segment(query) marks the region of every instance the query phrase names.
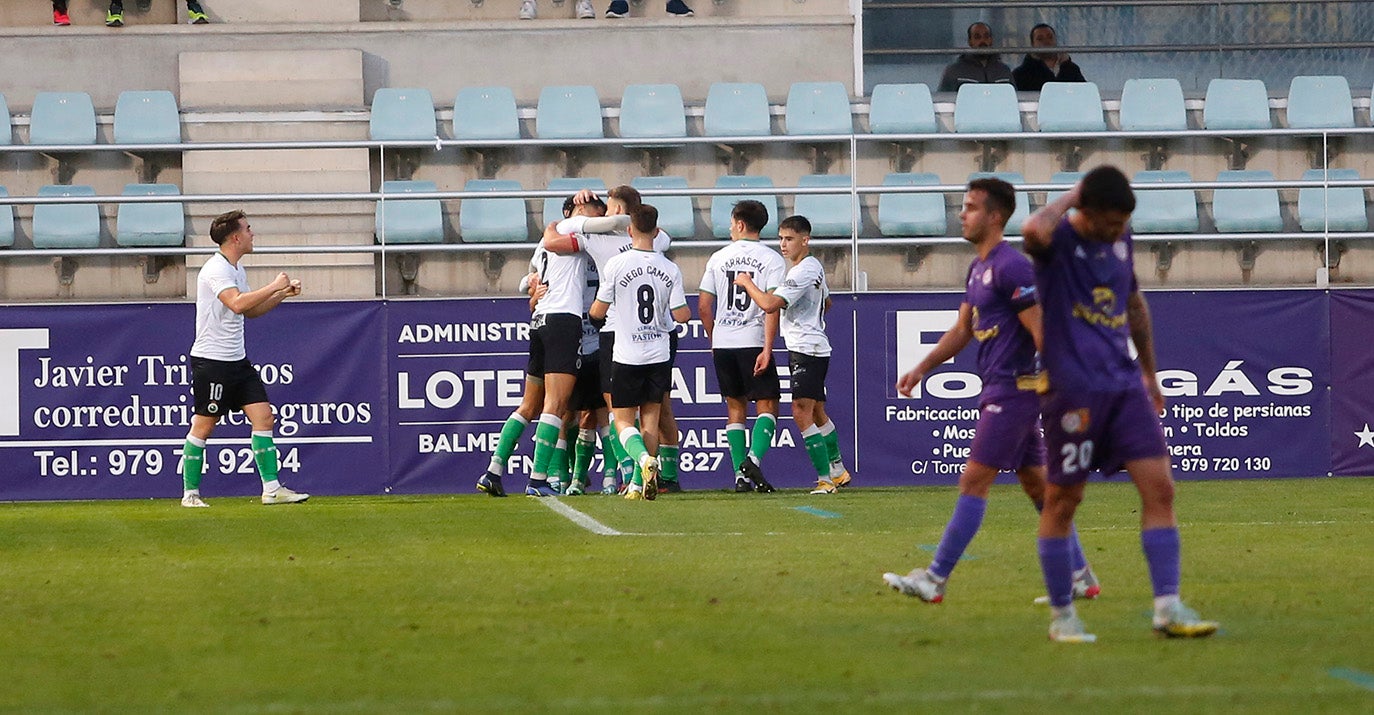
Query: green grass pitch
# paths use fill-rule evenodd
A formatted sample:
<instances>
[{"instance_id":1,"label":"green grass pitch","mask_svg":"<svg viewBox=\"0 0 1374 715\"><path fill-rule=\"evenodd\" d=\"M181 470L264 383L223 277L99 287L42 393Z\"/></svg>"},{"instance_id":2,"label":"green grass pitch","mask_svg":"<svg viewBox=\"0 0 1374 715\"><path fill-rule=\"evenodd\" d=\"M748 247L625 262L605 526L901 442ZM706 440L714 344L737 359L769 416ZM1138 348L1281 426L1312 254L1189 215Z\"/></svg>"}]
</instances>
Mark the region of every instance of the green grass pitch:
<instances>
[{"instance_id":1,"label":"green grass pitch","mask_svg":"<svg viewBox=\"0 0 1374 715\"><path fill-rule=\"evenodd\" d=\"M944 604L926 605L887 589L879 574L927 564L955 499L953 488L862 489L827 497L789 491L771 495L694 492L648 503L596 496L559 500L618 534L597 535L537 499L481 496L317 498L304 505L265 507L246 499L211 498L211 510L182 509L173 501L0 504L0 712L226 712L230 713L625 712L1374 712L1374 626L1370 586L1374 570L1374 478L1180 483L1177 504L1183 528L1185 601L1224 626L1219 636L1199 641L1157 640L1148 628L1150 590L1139 545L1135 493L1120 481L1092 483L1077 523L1105 593L1079 610L1099 643L1072 646L1047 642L1048 612L1031 601L1044 590L1035 556L1034 512L1013 486L994 489L984 527L953 577Z\"/></svg>"}]
</instances>

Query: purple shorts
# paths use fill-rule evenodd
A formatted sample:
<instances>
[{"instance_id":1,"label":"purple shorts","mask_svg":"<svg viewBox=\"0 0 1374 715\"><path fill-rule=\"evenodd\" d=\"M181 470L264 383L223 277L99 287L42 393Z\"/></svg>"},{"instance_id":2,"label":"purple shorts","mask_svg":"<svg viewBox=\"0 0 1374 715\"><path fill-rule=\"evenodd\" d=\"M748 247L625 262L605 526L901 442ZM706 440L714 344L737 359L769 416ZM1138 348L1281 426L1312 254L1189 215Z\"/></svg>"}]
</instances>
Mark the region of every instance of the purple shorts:
<instances>
[{"instance_id":1,"label":"purple shorts","mask_svg":"<svg viewBox=\"0 0 1374 715\"><path fill-rule=\"evenodd\" d=\"M1043 397L1042 408L1046 441L1049 451L1048 480L1054 484L1066 486L1084 482L1092 470L1108 475L1119 472L1128 461L1168 456L1160 421L1143 386L1130 389L1108 392L1065 393L1053 391Z\"/></svg>"},{"instance_id":2,"label":"purple shorts","mask_svg":"<svg viewBox=\"0 0 1374 715\"><path fill-rule=\"evenodd\" d=\"M1015 471L1025 467L1046 465L1046 450L1039 419L1040 407L1038 394L1031 392L1020 392L985 401L980 407L980 414L971 448L970 459L1002 471Z\"/></svg>"}]
</instances>

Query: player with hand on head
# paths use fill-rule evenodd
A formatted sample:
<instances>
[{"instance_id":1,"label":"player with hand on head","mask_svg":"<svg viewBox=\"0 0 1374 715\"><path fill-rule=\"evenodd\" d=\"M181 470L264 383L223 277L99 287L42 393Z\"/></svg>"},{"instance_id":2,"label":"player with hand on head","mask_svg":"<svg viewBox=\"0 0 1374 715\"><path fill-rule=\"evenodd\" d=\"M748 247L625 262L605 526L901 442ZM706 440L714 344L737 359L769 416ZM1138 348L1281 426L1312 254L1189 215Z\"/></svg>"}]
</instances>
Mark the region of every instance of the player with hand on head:
<instances>
[{"instance_id":1,"label":"player with hand on head","mask_svg":"<svg viewBox=\"0 0 1374 715\"><path fill-rule=\"evenodd\" d=\"M896 390L909 397L931 370L958 355L973 339L978 341L978 371L983 383L979 404L979 417L970 454L960 475L958 500L930 565L904 575L888 572L883 578L892 588L930 603L942 602L948 578L982 525L991 488L1000 471L1014 471L1024 491L1038 510L1043 508L1046 474L1046 454L1039 418L1040 369L1036 354L1043 333L1031 262L1004 240L1004 227L1015 209L1015 190L1009 183L992 177L970 181L959 213L963 237L973 245L977 254L966 275L966 291L955 323L921 362L898 379ZM1070 537L1075 597L1096 598L1100 589L1074 533Z\"/></svg>"},{"instance_id":2,"label":"player with hand on head","mask_svg":"<svg viewBox=\"0 0 1374 715\"><path fill-rule=\"evenodd\" d=\"M304 502L310 494L294 492L278 481L279 456L272 436L275 420L263 382L246 356L243 319L264 316L287 298L301 294L301 283L281 271L269 285L250 291L242 258L253 251L255 235L243 212L235 210L216 217L211 224L210 237L220 248L202 267L197 278L195 339L190 351L194 413L183 449L182 467L184 487L182 507L207 507L199 492L204 465L206 444L220 419L240 408L251 423L251 446L262 482L262 503L271 505Z\"/></svg>"},{"instance_id":3,"label":"player with hand on head","mask_svg":"<svg viewBox=\"0 0 1374 715\"><path fill-rule=\"evenodd\" d=\"M1093 642L1073 606L1070 527L1091 470L1110 474L1126 469L1141 499L1141 541L1154 593L1153 629L1169 637L1202 637L1216 632L1218 623L1204 620L1180 600L1181 558L1169 455L1159 417L1165 403L1158 383L1150 313L1134 274L1132 236L1128 223L1137 203L1127 177L1113 166L1101 166L1088 172L1074 188L1030 216L1023 227L1026 251L1033 257L1043 315L1044 335L1042 355L1048 381L1042 404L1046 443L1052 456L1039 528L1039 556L1053 614L1048 637L1061 642ZM1131 342L1138 352L1138 362L1130 357Z\"/></svg>"},{"instance_id":4,"label":"player with hand on head","mask_svg":"<svg viewBox=\"0 0 1374 715\"><path fill-rule=\"evenodd\" d=\"M765 292L756 285L748 272L739 272L735 278L735 285L746 290L750 298L767 314L781 312L780 330L789 354L793 398L792 407L793 418L803 437L803 443L817 473L817 484L811 494L829 494L851 483L851 476L844 467L839 448L837 430L825 411L826 396L825 385L831 348L825 329L824 313L830 309L831 300L823 266L810 252L811 223L805 217L794 214L779 223L780 252L789 265L784 282L774 292Z\"/></svg>"}]
</instances>

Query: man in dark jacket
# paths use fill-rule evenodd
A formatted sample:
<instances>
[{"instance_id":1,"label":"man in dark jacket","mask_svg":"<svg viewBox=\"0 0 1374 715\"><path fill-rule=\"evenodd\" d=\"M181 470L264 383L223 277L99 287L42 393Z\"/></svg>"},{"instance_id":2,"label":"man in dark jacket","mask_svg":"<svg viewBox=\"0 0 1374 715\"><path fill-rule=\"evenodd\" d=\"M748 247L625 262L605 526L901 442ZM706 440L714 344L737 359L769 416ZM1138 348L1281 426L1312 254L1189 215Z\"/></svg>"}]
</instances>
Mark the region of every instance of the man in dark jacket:
<instances>
[{"instance_id":1,"label":"man in dark jacket","mask_svg":"<svg viewBox=\"0 0 1374 715\"><path fill-rule=\"evenodd\" d=\"M965 53L945 69L937 91L949 92L956 91L964 84L979 84L986 83L1011 84L1013 80L1010 68L1000 60L999 55L990 53ZM993 47L993 38L990 26L982 22L976 22L969 26L967 32L970 49L984 49Z\"/></svg>"},{"instance_id":2,"label":"man in dark jacket","mask_svg":"<svg viewBox=\"0 0 1374 715\"><path fill-rule=\"evenodd\" d=\"M1024 61L1013 71L1014 81L1017 91L1028 92L1039 92L1046 82L1087 82L1079 67L1072 61L1067 53L1048 52L1026 55ZM1031 46L1038 48L1052 48L1057 46L1057 39L1054 29L1050 26L1042 23L1033 27L1030 34Z\"/></svg>"}]
</instances>

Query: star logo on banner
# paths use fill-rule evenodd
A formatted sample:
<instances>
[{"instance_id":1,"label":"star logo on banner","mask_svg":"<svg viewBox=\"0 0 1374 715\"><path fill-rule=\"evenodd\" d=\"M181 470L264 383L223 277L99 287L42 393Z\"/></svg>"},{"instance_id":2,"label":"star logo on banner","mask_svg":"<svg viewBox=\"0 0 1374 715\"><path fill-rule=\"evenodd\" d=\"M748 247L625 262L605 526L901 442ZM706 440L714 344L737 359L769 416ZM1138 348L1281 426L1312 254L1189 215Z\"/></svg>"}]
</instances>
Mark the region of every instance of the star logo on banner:
<instances>
[{"instance_id":1,"label":"star logo on banner","mask_svg":"<svg viewBox=\"0 0 1374 715\"><path fill-rule=\"evenodd\" d=\"M1374 431L1371 431L1369 424L1367 422L1363 427L1363 431L1355 431L1354 434L1358 437L1359 441L1357 448L1361 448L1367 445L1374 448Z\"/></svg>"}]
</instances>

